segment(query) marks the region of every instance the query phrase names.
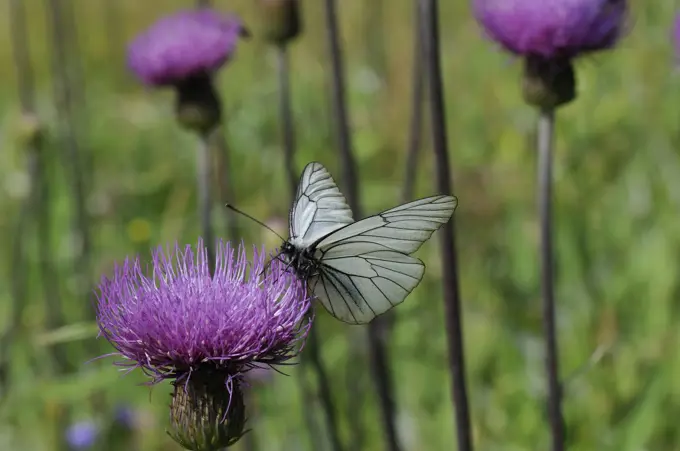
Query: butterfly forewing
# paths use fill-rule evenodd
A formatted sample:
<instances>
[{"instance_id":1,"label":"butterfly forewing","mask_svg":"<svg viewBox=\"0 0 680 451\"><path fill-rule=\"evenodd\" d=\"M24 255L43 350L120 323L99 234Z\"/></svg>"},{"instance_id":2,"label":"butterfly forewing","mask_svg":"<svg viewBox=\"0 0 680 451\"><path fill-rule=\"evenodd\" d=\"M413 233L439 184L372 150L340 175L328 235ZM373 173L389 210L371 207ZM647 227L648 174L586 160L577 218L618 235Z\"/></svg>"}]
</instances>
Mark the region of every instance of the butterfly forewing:
<instances>
[{"instance_id":1,"label":"butterfly forewing","mask_svg":"<svg viewBox=\"0 0 680 451\"><path fill-rule=\"evenodd\" d=\"M312 281L314 293L327 310L335 317L348 323L361 324L369 322L374 318L402 302L419 283L425 273L422 261L407 255L416 251L433 233L449 220L456 206L456 199L450 196L434 196L406 204L346 226L321 239L316 246L315 257L319 263L319 276Z\"/></svg>"},{"instance_id":2,"label":"butterfly forewing","mask_svg":"<svg viewBox=\"0 0 680 451\"><path fill-rule=\"evenodd\" d=\"M353 222L352 213L344 197L340 192L328 171L320 163L312 162L305 167L300 179L295 200L290 212L289 225L290 238L289 242L299 248L307 247L319 239L340 228Z\"/></svg>"},{"instance_id":3,"label":"butterfly forewing","mask_svg":"<svg viewBox=\"0 0 680 451\"><path fill-rule=\"evenodd\" d=\"M375 242L395 251L407 254L415 252L433 233L449 220L457 204L456 199L451 196L432 196L402 205L344 227L322 239L317 245L317 250L321 253L320 257L327 258L326 253L333 249L335 243L350 241L355 242Z\"/></svg>"}]
</instances>

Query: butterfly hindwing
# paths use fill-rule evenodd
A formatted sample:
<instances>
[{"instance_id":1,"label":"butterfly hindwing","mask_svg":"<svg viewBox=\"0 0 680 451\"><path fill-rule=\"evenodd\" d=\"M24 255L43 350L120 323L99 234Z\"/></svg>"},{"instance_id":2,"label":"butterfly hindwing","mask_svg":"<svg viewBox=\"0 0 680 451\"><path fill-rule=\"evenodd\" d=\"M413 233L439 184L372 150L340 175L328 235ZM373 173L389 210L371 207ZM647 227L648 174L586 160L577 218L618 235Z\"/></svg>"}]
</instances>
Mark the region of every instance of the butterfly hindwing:
<instances>
[{"instance_id":1,"label":"butterfly hindwing","mask_svg":"<svg viewBox=\"0 0 680 451\"><path fill-rule=\"evenodd\" d=\"M318 276L309 281L314 294L331 315L342 321L353 324L364 324L402 302L421 281L425 267L419 259L389 249L374 243L361 243L351 242L337 245L327 259L323 259Z\"/></svg>"},{"instance_id":2,"label":"butterfly hindwing","mask_svg":"<svg viewBox=\"0 0 680 451\"><path fill-rule=\"evenodd\" d=\"M335 317L348 323L361 324L369 322L374 318L402 302L419 283L424 273L424 266L421 261L408 255L416 251L433 233L449 220L456 206L456 198L449 196L434 196L402 205L341 228L317 242L315 257L320 264L318 276L312 282L314 293L327 310Z\"/></svg>"}]
</instances>

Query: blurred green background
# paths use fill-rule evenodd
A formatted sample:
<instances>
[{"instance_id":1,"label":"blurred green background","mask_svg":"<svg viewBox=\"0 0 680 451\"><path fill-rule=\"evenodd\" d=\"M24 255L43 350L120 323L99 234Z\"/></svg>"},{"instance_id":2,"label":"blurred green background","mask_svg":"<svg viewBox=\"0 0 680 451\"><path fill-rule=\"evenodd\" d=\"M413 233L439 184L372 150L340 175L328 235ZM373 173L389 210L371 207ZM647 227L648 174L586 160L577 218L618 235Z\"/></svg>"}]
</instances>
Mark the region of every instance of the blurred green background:
<instances>
[{"instance_id":1,"label":"blurred green background","mask_svg":"<svg viewBox=\"0 0 680 451\"><path fill-rule=\"evenodd\" d=\"M663 451L680 450L680 311L678 282L680 242L680 80L669 37L675 2L633 2L629 31L617 50L587 57L577 62L579 99L559 111L557 124L556 189L559 342L570 450ZM479 450L540 450L548 448L536 255L534 127L537 113L522 103L518 89L521 64L482 38L467 2L439 2L450 148L459 206L455 214L458 236L468 380L475 440ZM31 56L36 76L37 113L46 128L44 149L49 190L51 254L67 326L50 329L40 280L35 218L22 228L26 242L21 267L12 258L20 209L29 194L26 155L21 145L21 115L5 0L0 15L0 302L0 331L8 330L12 314L12 280L25 275L28 286L19 329L7 352L9 389L0 393L0 450L55 450L68 424L88 418L106 430L119 404L135 409L132 443L140 450L179 449L165 434L169 384L147 388L139 371L123 376L108 358L85 363L112 350L104 340L95 340L96 326L82 313L89 308L73 268L79 240L72 230L74 204L69 190L70 168L64 162L60 126L64 113L55 109L51 63L53 45L44 1L27 0ZM80 61L67 67L82 74L83 94L75 109L78 141L86 160L87 203L93 237L92 283L111 271L114 261L173 242L194 243L199 235L195 193L195 139L174 123L171 91L145 91L124 69L125 43L160 15L193 5L191 1L73 0ZM368 214L400 202L411 103L413 8L412 0L338 1L345 51L351 124L361 179L361 199ZM231 152L236 205L263 220L286 219L289 202L280 146L275 54L259 36L256 9L251 0L214 1L219 9L241 13L256 37L240 45L235 59L217 77L225 105L226 136ZM398 427L405 450L450 450L455 446L437 246L435 238L417 254L429 266L423 284L397 310L391 349L398 407ZM339 180L339 159L332 137L328 61L321 1L302 0L305 32L291 47L292 85L298 146L297 169L313 159L323 162ZM365 429L364 444L347 449L382 449L376 398L368 372L363 328L344 326L320 310L316 324L322 339L323 357L330 370L344 438L349 439L357 422ZM296 368L286 368L289 377L273 373L253 385L249 395L251 432L260 450L310 450L304 410L324 429L317 399L301 402L300 383L315 385ZM433 194L432 157L425 125L415 197ZM246 243L279 245L255 224L239 219L240 236ZM53 370L54 352L65 353L74 371L65 375ZM216 201L216 228L224 236L223 207ZM129 442L114 449L133 449Z\"/></svg>"}]
</instances>

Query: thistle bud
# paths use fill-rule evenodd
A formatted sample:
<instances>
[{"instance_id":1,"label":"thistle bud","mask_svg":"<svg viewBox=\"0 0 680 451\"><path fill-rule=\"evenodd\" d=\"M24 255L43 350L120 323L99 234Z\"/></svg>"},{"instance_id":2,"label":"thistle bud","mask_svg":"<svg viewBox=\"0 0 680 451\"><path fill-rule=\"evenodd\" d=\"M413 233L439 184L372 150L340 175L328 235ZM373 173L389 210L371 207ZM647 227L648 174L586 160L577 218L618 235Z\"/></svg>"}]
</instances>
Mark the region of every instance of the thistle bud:
<instances>
[{"instance_id":1,"label":"thistle bud","mask_svg":"<svg viewBox=\"0 0 680 451\"><path fill-rule=\"evenodd\" d=\"M43 138L44 134L43 126L37 115L30 113L23 113L17 122L16 131L17 140L21 146L39 146Z\"/></svg>"},{"instance_id":2,"label":"thistle bud","mask_svg":"<svg viewBox=\"0 0 680 451\"><path fill-rule=\"evenodd\" d=\"M261 16L264 37L269 41L278 44L283 44L295 38L300 32L301 26L298 0L259 0L258 3Z\"/></svg>"},{"instance_id":3,"label":"thistle bud","mask_svg":"<svg viewBox=\"0 0 680 451\"><path fill-rule=\"evenodd\" d=\"M223 372L198 371L188 376L188 380L173 382L174 390L170 407L171 415L171 430L167 432L175 441L188 450L197 451L217 451L232 445L238 441L244 433L245 421L245 408L243 396L237 378L228 376L226 380Z\"/></svg>"},{"instance_id":4,"label":"thistle bud","mask_svg":"<svg viewBox=\"0 0 680 451\"><path fill-rule=\"evenodd\" d=\"M221 107L219 98L213 84L210 76L205 74L188 78L179 82L176 86L177 97L176 100L176 114L178 122L184 127L200 134L207 134L215 128L220 123L221 117Z\"/></svg>"},{"instance_id":5,"label":"thistle bud","mask_svg":"<svg viewBox=\"0 0 680 451\"><path fill-rule=\"evenodd\" d=\"M555 108L572 101L576 97L575 77L573 65L570 59L547 59L529 56L525 58L524 72L522 84L523 97L527 103L545 109Z\"/></svg>"}]
</instances>

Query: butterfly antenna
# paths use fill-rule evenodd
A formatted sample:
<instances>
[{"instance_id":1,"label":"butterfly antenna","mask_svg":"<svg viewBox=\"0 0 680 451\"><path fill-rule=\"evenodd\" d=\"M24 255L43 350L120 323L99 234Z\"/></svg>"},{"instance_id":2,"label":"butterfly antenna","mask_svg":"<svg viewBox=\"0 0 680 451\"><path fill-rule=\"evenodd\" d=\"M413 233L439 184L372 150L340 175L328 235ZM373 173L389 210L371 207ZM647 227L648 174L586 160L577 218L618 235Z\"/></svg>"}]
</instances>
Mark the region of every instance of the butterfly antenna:
<instances>
[{"instance_id":1,"label":"butterfly antenna","mask_svg":"<svg viewBox=\"0 0 680 451\"><path fill-rule=\"evenodd\" d=\"M266 273L271 267L272 262L275 260L280 260L279 255L278 253L277 255L273 256L265 265L261 274L262 275L266 274Z\"/></svg>"},{"instance_id":2,"label":"butterfly antenna","mask_svg":"<svg viewBox=\"0 0 680 451\"><path fill-rule=\"evenodd\" d=\"M227 203L225 207L251 220L270 231L273 233L283 241L287 240L280 235L269 226L250 215L240 210L231 204Z\"/></svg>"}]
</instances>

